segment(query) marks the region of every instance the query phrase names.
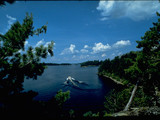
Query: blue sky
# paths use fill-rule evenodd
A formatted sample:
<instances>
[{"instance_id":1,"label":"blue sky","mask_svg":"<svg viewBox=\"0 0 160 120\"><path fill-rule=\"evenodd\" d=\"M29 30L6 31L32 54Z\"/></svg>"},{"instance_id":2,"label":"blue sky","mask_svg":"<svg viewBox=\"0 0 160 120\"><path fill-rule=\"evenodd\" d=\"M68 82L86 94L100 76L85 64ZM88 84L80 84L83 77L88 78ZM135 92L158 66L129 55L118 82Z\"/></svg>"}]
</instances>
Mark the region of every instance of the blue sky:
<instances>
[{"instance_id":1,"label":"blue sky","mask_svg":"<svg viewBox=\"0 0 160 120\"><path fill-rule=\"evenodd\" d=\"M113 59L116 56L121 55L130 51L134 51L139 50L135 47L137 46L136 40L141 40L141 38L148 29L152 27L152 23L157 21L156 11L160 11L160 3L154 0L152 1L93 1L25 1L19 1L12 4L8 4L4 7L0 7L0 33L3 34L7 31L14 22L18 20L22 23L23 19L25 18L26 12L33 14L34 27L38 28L47 23L47 33L39 36L35 36L30 38L26 41L26 49L29 45L34 47L42 44L45 45L49 43L52 39L55 43L54 48L54 57L49 57L43 61L47 62L60 63L78 63L83 62L89 60L104 60L107 58Z\"/></svg>"}]
</instances>

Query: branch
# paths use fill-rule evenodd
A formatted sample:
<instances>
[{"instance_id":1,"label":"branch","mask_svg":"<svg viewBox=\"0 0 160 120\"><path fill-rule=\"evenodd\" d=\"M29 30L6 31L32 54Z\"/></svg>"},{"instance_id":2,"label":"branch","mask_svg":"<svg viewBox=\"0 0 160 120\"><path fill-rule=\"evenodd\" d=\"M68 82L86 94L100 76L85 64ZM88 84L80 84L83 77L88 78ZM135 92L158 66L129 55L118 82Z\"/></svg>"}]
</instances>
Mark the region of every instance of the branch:
<instances>
[{"instance_id":1,"label":"branch","mask_svg":"<svg viewBox=\"0 0 160 120\"><path fill-rule=\"evenodd\" d=\"M129 108L132 102L136 92L138 85L138 80L137 83L134 88L131 95L129 100L126 106L125 105L125 109L122 111L128 111Z\"/></svg>"},{"instance_id":2,"label":"branch","mask_svg":"<svg viewBox=\"0 0 160 120\"><path fill-rule=\"evenodd\" d=\"M28 63L23 66L20 67L21 70L23 68L32 62L34 61L29 61Z\"/></svg>"}]
</instances>

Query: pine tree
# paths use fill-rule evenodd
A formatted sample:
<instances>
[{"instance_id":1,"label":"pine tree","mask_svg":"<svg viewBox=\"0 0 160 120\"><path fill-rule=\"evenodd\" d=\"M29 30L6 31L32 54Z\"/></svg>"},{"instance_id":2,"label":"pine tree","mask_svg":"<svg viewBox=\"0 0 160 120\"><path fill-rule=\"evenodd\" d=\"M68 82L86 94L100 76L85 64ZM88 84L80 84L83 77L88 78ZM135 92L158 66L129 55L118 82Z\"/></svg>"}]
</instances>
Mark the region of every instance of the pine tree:
<instances>
[{"instance_id":1,"label":"pine tree","mask_svg":"<svg viewBox=\"0 0 160 120\"><path fill-rule=\"evenodd\" d=\"M143 86L143 89L146 94L153 96L153 101L156 101L156 92L157 88L160 89L160 79L159 81L160 75L160 19L159 17L158 22L154 23L153 22L153 27L148 30L143 37L140 38L142 39L141 41L137 41L138 45L137 48L141 48L142 50L138 55L136 59L136 61L132 66L127 69L126 68L126 73L130 74L132 77L130 78L134 79L136 84L129 101L125 109L126 110L128 110L130 105L132 101L131 99L133 99L135 94L138 83ZM157 16L160 16L160 15L157 11Z\"/></svg>"},{"instance_id":2,"label":"pine tree","mask_svg":"<svg viewBox=\"0 0 160 120\"><path fill-rule=\"evenodd\" d=\"M12 4L16 1L14 0L1 0L0 2L0 6L5 6L6 4L7 3Z\"/></svg>"},{"instance_id":3,"label":"pine tree","mask_svg":"<svg viewBox=\"0 0 160 120\"><path fill-rule=\"evenodd\" d=\"M18 21L14 23L8 31L3 35L0 34L0 102L4 102L8 96L19 94L23 89L23 87L22 83L23 83L25 78L30 78L37 79L37 76L42 74L44 70L46 67L43 62L42 64L41 62L41 58L47 58L48 54L49 53L52 57L53 55L53 45L54 45L53 41L46 47L42 45L34 48L31 45L26 51L25 48L25 41L31 37L35 35L38 35L42 33L46 33L47 29L47 26L45 25L40 28L34 30L33 21L32 13L30 16L27 12L25 19L24 19L22 24ZM24 52L19 52L22 51Z\"/></svg>"}]
</instances>

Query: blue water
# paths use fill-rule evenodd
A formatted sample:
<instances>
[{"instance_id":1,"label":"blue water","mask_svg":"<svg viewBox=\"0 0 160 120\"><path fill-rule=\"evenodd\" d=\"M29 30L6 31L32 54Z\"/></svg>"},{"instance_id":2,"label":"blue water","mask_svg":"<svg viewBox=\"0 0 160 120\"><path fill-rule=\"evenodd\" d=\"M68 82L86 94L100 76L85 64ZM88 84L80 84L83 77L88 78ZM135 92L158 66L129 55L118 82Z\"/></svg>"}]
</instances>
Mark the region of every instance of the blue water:
<instances>
[{"instance_id":1,"label":"blue water","mask_svg":"<svg viewBox=\"0 0 160 120\"><path fill-rule=\"evenodd\" d=\"M54 96L55 96L56 92L61 89L64 91L70 90L70 98L65 105L66 110L67 109L72 109L82 111L89 111L87 110L97 111L103 109L104 97L113 87L113 85L104 82L104 80L100 79L97 74L98 70L98 67L80 67L80 65L66 65L62 66L48 66L48 67L40 77L39 75L37 80L25 80L23 86L24 84L24 90L26 91L31 90L35 91L39 93L34 99L37 100L41 100L46 101L50 99ZM75 87L70 86L66 86L63 84L66 79L69 76L71 76L77 80L85 82L88 85L80 85L81 89L79 89Z\"/></svg>"}]
</instances>

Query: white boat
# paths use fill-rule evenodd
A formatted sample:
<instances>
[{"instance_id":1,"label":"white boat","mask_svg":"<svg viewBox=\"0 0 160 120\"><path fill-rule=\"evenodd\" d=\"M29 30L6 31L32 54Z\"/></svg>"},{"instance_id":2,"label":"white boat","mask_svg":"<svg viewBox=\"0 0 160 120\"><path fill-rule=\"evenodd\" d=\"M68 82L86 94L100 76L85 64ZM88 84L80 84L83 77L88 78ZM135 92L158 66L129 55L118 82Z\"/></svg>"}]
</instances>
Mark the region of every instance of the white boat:
<instances>
[{"instance_id":1,"label":"white boat","mask_svg":"<svg viewBox=\"0 0 160 120\"><path fill-rule=\"evenodd\" d=\"M79 87L74 81L76 80L70 76L69 75L64 83L65 85L69 85L70 83L74 86Z\"/></svg>"}]
</instances>

